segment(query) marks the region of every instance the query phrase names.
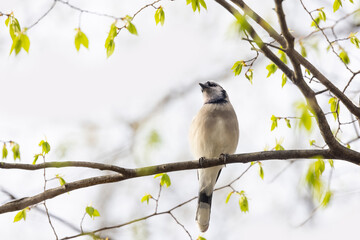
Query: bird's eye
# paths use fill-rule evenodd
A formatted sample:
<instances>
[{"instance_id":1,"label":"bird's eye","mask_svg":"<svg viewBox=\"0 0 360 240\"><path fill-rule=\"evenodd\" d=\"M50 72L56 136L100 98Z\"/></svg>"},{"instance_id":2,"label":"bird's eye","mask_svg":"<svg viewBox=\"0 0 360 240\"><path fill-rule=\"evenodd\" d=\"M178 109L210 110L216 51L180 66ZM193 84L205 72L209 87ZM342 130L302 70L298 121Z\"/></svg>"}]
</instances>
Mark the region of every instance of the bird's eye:
<instances>
[{"instance_id":1,"label":"bird's eye","mask_svg":"<svg viewBox=\"0 0 360 240\"><path fill-rule=\"evenodd\" d=\"M217 85L211 82L208 82L208 86L211 87L215 87Z\"/></svg>"}]
</instances>

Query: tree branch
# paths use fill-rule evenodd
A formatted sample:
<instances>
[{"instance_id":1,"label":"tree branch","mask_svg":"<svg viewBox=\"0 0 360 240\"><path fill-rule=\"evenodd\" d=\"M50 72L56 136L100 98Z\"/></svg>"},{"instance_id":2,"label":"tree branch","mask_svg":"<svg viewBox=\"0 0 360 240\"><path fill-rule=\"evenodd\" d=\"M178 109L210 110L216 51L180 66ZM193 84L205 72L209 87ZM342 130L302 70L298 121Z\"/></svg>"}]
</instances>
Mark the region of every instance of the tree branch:
<instances>
[{"instance_id":1,"label":"tree branch","mask_svg":"<svg viewBox=\"0 0 360 240\"><path fill-rule=\"evenodd\" d=\"M62 186L47 190L46 191L31 197L26 197L18 200L12 201L0 206L0 214L8 212L20 210L26 207L39 203L43 201L74 190L107 183L119 182L128 179L147 176L165 172L169 172L187 170L217 166L226 164L239 163L247 163L255 161L299 159L319 157L319 156L326 159L338 159L347 161L356 164L360 164L360 154L349 149L349 151L345 151L341 148L337 153L327 149L323 150L295 150L273 151L268 151L230 155L226 159L220 158L207 159L203 160L201 166L198 160L163 164L140 168L130 169L122 168L123 174L112 174L84 179L68 183ZM1 163L0 167L7 166L6 168L30 170L30 164L16 164L11 164ZM58 163L52 164L49 162L48 164L38 165L34 165L44 168L58 167ZM76 164L73 161L74 167L79 167L79 165L95 167L90 163L80 162L81 164ZM63 166L65 167L73 167L68 163ZM113 169L117 169L115 165ZM41 168L31 169L34 170Z\"/></svg>"},{"instance_id":2,"label":"tree branch","mask_svg":"<svg viewBox=\"0 0 360 240\"><path fill-rule=\"evenodd\" d=\"M358 118L360 118L360 108L355 105L350 99L327 78L313 65L309 61L296 51L294 49L293 54L294 56L300 64L310 71L312 75L316 78L336 96L348 109L352 113ZM286 44L285 39L280 35L262 18L250 8L247 6L243 0L230 0L233 2L243 10L245 14L252 18L255 22L261 26L267 33L285 48ZM223 0L214 0L225 8L236 17L233 10L231 12L229 9L229 4ZM288 74L282 69L283 72L290 78ZM270 59L275 63L273 59Z\"/></svg>"}]
</instances>

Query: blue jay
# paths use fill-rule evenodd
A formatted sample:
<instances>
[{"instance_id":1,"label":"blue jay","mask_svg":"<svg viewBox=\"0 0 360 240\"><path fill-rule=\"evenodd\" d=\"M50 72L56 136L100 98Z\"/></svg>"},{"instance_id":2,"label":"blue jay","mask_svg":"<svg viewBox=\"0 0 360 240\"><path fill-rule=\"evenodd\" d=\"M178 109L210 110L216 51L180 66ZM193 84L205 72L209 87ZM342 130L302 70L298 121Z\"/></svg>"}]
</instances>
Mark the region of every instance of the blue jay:
<instances>
[{"instance_id":1,"label":"blue jay","mask_svg":"<svg viewBox=\"0 0 360 240\"><path fill-rule=\"evenodd\" d=\"M193 155L196 159L207 158L216 158L223 154L233 154L237 147L239 135L239 130L237 117L226 92L221 86L214 82L209 82L203 83L199 83L203 96L204 104L198 113L194 118L191 125L189 134L191 150ZM198 169L199 189L198 205L196 215L196 220L201 232L205 232L209 226L211 207L212 196L215 184L223 166L209 167L211 168Z\"/></svg>"}]
</instances>

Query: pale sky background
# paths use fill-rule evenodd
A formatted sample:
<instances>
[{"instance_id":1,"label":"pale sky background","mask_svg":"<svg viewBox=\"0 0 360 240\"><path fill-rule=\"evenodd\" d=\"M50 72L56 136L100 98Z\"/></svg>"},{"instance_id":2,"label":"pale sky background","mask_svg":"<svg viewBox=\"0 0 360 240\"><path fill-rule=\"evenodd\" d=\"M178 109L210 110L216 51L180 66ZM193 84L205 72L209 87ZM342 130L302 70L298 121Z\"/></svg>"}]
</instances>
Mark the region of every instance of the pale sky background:
<instances>
[{"instance_id":1,"label":"pale sky background","mask_svg":"<svg viewBox=\"0 0 360 240\"><path fill-rule=\"evenodd\" d=\"M206 1L209 10L194 13L184 0L162 2L166 16L165 26L156 26L153 17L155 10L148 7L133 20L140 36L132 36L124 29L115 40L116 46L114 54L107 60L104 45L112 19L86 14L81 17L81 29L89 37L89 49L82 48L77 53L74 44L75 29L79 23L79 13L60 3L38 24L27 32L31 42L29 54L22 52L17 56L8 55L12 42L4 23L5 17L0 18L0 140L13 140L20 144L22 163L32 163L33 155L41 151L37 145L45 137L53 147L46 161L77 160L102 162L128 167L137 167L192 159L188 145L187 134L191 120L203 103L198 81L217 80L227 90L240 121L240 138L237 153L260 151L267 146L271 149L275 144L275 138L284 140L284 149L309 148L308 139L316 139L321 146L321 138L316 127L311 135L296 130L292 121L293 129L288 129L283 121L279 121L279 128L270 133L270 116L295 116L294 103L303 99L299 91L290 82L282 89L280 71L267 79L265 67L269 62L263 58L257 59L252 86L243 75L234 78L230 69L235 61L249 59L254 56L247 43L231 32L233 17L213 1ZM276 181L271 180L289 163L276 161L263 163L265 178L260 180L257 164L235 185L238 191L244 190L249 198L250 213L241 213L234 195L226 205L225 199L230 189L218 191L214 195L210 228L203 236L209 239L356 239L360 213L360 169L352 164L336 161L331 183L335 196L329 207L318 211L310 222L301 227L297 226L310 216L313 208L303 181L309 161L301 160L292 165ZM158 180L149 177L78 190L47 201L49 211L78 227L86 206L91 204L100 211L101 217L92 220L87 217L84 221L84 230L93 230L103 226L120 224L153 212L155 203L147 205L139 201L146 192L157 196ZM109 236L113 239L188 239L186 233L170 216L164 215L112 231L105 231L102 236ZM25 222L12 223L16 212L0 215L1 239L55 239L45 216L32 208ZM43 171L29 172L13 170L0 170L0 187L20 198L43 192ZM159 211L166 210L197 195L196 170L171 173L172 187L163 189L159 204ZM48 9L52 1L0 0L0 12L14 11L22 27L29 26ZM120 16L131 15L150 1L73 1L71 3L84 9ZM319 52L309 53L310 60L332 80L343 87L344 68L326 49L326 44L319 46ZM191 90L163 107L140 128L134 139L134 147L131 155L126 155L126 149L131 145L132 133L125 121L134 121L144 116L168 93L176 94L189 86ZM309 18L296 1L285 1L290 26L297 36L304 36L311 31ZM196 200L173 212L196 240L199 233L195 222ZM69 182L103 173L97 171L82 169L53 169L46 172L49 179L60 173ZM277 23L272 1L253 0L248 4L271 23ZM228 166L223 170L217 186L222 186L238 176L246 169L247 165L237 164ZM60 238L78 233L60 222L52 220ZM147 138L154 129L159 133L162 143L154 148L147 147ZM331 13L332 1L305 1L311 10L325 5L327 14ZM355 135L349 126L343 134L344 142ZM355 51L351 66L356 69L359 60ZM329 96L325 95L318 100L326 107ZM0 193L0 204L10 200L5 194ZM58 186L58 181L49 181L48 188ZM353 90L360 89L356 78L352 86ZM324 178L328 178L330 168L327 163ZM342 111L343 120L350 119L347 113ZM355 92L349 96L355 100L359 96ZM351 146L359 149L359 143ZM330 114L329 121L335 124ZM313 43L306 42L308 48Z\"/></svg>"}]
</instances>

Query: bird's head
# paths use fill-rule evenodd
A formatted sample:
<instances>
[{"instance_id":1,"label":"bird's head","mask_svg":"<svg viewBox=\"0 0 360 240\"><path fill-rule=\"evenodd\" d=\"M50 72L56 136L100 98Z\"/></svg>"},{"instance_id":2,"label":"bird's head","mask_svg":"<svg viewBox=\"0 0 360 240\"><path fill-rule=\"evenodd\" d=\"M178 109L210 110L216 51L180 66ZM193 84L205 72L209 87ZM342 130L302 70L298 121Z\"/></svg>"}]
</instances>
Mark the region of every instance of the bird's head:
<instances>
[{"instance_id":1,"label":"bird's head","mask_svg":"<svg viewBox=\"0 0 360 240\"><path fill-rule=\"evenodd\" d=\"M206 81L208 82L203 83L199 83L201 90L203 94L204 103L206 104L217 103L227 103L229 100L228 96L225 90L218 84L214 82Z\"/></svg>"}]
</instances>

